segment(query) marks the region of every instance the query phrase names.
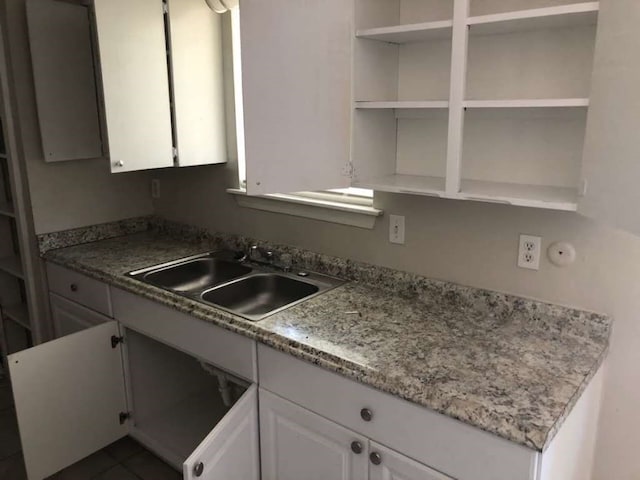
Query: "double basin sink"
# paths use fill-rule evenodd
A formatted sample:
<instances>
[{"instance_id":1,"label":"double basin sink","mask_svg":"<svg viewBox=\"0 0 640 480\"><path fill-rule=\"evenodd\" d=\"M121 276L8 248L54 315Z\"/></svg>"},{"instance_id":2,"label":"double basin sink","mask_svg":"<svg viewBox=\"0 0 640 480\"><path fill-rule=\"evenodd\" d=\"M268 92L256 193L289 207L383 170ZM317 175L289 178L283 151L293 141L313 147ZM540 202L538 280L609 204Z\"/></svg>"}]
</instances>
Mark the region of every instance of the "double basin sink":
<instances>
[{"instance_id":1,"label":"double basin sink","mask_svg":"<svg viewBox=\"0 0 640 480\"><path fill-rule=\"evenodd\" d=\"M257 321L325 292L343 283L341 280L324 275L306 271L280 272L268 266L262 266L244 261L246 257L228 252L215 252L182 259L131 272L128 276L186 297L208 304L253 321Z\"/></svg>"}]
</instances>

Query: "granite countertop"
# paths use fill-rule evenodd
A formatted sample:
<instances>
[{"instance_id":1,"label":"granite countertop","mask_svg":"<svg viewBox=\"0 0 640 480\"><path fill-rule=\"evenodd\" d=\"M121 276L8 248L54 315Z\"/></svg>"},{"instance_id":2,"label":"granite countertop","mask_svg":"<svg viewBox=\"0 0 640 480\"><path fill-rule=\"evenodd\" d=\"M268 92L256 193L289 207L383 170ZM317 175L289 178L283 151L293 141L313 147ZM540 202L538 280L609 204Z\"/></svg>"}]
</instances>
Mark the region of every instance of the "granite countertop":
<instances>
[{"instance_id":1,"label":"granite countertop","mask_svg":"<svg viewBox=\"0 0 640 480\"><path fill-rule=\"evenodd\" d=\"M607 352L611 322L606 316L542 303L507 295L430 280L423 277L288 248L297 265L351 280L343 285L259 322L252 322L126 277L126 272L221 247L232 248L247 240L229 236L187 241L184 236L155 231L135 234L49 251L44 255L47 260L239 333L368 385L439 412L496 435L538 451L545 449L601 364Z\"/></svg>"}]
</instances>

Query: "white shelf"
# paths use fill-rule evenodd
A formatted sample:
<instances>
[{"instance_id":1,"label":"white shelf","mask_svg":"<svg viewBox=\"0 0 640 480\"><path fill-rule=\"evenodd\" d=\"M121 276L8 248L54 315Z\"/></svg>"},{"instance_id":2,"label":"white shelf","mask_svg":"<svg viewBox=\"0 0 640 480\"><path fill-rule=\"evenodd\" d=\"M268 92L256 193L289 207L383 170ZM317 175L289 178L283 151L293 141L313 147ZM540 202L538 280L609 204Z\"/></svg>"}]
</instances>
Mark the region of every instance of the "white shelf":
<instances>
[{"instance_id":1,"label":"white shelf","mask_svg":"<svg viewBox=\"0 0 640 480\"><path fill-rule=\"evenodd\" d=\"M406 193L433 196L443 196L445 189L445 179L440 177L412 175L396 174L354 182L353 187L368 188L373 190L397 193Z\"/></svg>"},{"instance_id":2,"label":"white shelf","mask_svg":"<svg viewBox=\"0 0 640 480\"><path fill-rule=\"evenodd\" d=\"M13 321L22 327L30 331L31 331L30 321L29 317L28 308L26 304L20 304L4 307L3 310L4 317L9 319Z\"/></svg>"},{"instance_id":3,"label":"white shelf","mask_svg":"<svg viewBox=\"0 0 640 480\"><path fill-rule=\"evenodd\" d=\"M450 106L448 101L358 101L354 103L356 109L446 109Z\"/></svg>"},{"instance_id":4,"label":"white shelf","mask_svg":"<svg viewBox=\"0 0 640 480\"><path fill-rule=\"evenodd\" d=\"M8 257L0 258L0 271L7 273L21 279L24 279L22 264L21 260L19 256Z\"/></svg>"},{"instance_id":5,"label":"white shelf","mask_svg":"<svg viewBox=\"0 0 640 480\"><path fill-rule=\"evenodd\" d=\"M583 108L589 106L589 98L561 98L559 99L525 99L503 100L468 100L462 103L465 108L486 108L551 108Z\"/></svg>"},{"instance_id":6,"label":"white shelf","mask_svg":"<svg viewBox=\"0 0 640 480\"><path fill-rule=\"evenodd\" d=\"M470 34L498 34L540 29L592 25L596 25L599 8L599 2L586 2L554 7L534 9L488 15L478 16L468 18L467 23L470 27Z\"/></svg>"},{"instance_id":7,"label":"white shelf","mask_svg":"<svg viewBox=\"0 0 640 480\"><path fill-rule=\"evenodd\" d=\"M383 27L373 28L356 31L356 37L366 39L381 41L390 43L401 44L422 42L442 39L451 38L453 22L450 19L445 21L441 21Z\"/></svg>"},{"instance_id":8,"label":"white shelf","mask_svg":"<svg viewBox=\"0 0 640 480\"><path fill-rule=\"evenodd\" d=\"M461 189L460 198L470 200L486 201L521 206L568 211L576 211L578 194L576 189L570 188L519 184L472 180L463 180Z\"/></svg>"},{"instance_id":9,"label":"white shelf","mask_svg":"<svg viewBox=\"0 0 640 480\"><path fill-rule=\"evenodd\" d=\"M15 216L13 205L9 203L0 203L0 215L14 218Z\"/></svg>"}]
</instances>

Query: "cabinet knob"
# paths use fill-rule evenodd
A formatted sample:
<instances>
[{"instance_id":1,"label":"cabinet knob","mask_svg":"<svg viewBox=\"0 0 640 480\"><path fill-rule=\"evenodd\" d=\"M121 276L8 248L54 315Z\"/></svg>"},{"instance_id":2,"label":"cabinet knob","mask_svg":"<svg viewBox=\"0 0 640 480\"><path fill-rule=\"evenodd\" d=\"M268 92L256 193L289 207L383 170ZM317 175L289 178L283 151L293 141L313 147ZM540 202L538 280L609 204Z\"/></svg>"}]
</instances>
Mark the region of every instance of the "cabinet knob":
<instances>
[{"instance_id":1,"label":"cabinet knob","mask_svg":"<svg viewBox=\"0 0 640 480\"><path fill-rule=\"evenodd\" d=\"M204 470L204 464L201 462L199 462L194 466L193 471L195 476L197 477L201 476Z\"/></svg>"},{"instance_id":2,"label":"cabinet knob","mask_svg":"<svg viewBox=\"0 0 640 480\"><path fill-rule=\"evenodd\" d=\"M121 160L117 161L116 161L112 164L116 167L122 167L124 166L124 162Z\"/></svg>"},{"instance_id":3,"label":"cabinet knob","mask_svg":"<svg viewBox=\"0 0 640 480\"><path fill-rule=\"evenodd\" d=\"M356 454L361 454L363 450L363 448L362 444L358 441L353 441L351 444L351 450Z\"/></svg>"},{"instance_id":4,"label":"cabinet knob","mask_svg":"<svg viewBox=\"0 0 640 480\"><path fill-rule=\"evenodd\" d=\"M372 420L373 416L373 414L371 410L367 408L363 408L360 412L360 415L363 420L367 422L369 422Z\"/></svg>"},{"instance_id":5,"label":"cabinet knob","mask_svg":"<svg viewBox=\"0 0 640 480\"><path fill-rule=\"evenodd\" d=\"M382 463L382 459L381 455L377 452L372 452L369 457L372 464L373 463L375 465L379 465Z\"/></svg>"},{"instance_id":6,"label":"cabinet knob","mask_svg":"<svg viewBox=\"0 0 640 480\"><path fill-rule=\"evenodd\" d=\"M70 286L70 290L73 292L77 292L78 290L78 285L76 284L71 284Z\"/></svg>"}]
</instances>

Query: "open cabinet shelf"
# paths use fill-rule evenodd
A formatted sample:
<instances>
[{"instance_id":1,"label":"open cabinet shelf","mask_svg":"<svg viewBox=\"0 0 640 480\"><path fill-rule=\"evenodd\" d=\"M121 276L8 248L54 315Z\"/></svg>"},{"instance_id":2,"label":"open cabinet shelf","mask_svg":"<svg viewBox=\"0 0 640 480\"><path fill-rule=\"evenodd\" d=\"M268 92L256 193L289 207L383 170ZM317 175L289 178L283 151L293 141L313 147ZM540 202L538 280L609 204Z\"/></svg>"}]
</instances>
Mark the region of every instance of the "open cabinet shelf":
<instances>
[{"instance_id":1,"label":"open cabinet shelf","mask_svg":"<svg viewBox=\"0 0 640 480\"><path fill-rule=\"evenodd\" d=\"M408 193L431 196L435 195L439 196L445 192L445 178L441 177L414 175L396 174L354 182L354 187L397 193Z\"/></svg>"},{"instance_id":2,"label":"open cabinet shelf","mask_svg":"<svg viewBox=\"0 0 640 480\"><path fill-rule=\"evenodd\" d=\"M21 279L24 279L24 275L23 271L22 264L20 257L16 255L8 257L0 258L0 271L7 273Z\"/></svg>"},{"instance_id":3,"label":"open cabinet shelf","mask_svg":"<svg viewBox=\"0 0 640 480\"><path fill-rule=\"evenodd\" d=\"M472 35L481 34L499 34L541 29L558 28L568 28L596 24L599 8L599 2L586 2L580 3L542 8L468 17L467 21Z\"/></svg>"},{"instance_id":4,"label":"open cabinet shelf","mask_svg":"<svg viewBox=\"0 0 640 480\"><path fill-rule=\"evenodd\" d=\"M558 98L556 99L524 99L502 100L467 100L463 102L464 108L476 109L487 108L580 108L589 106L589 98Z\"/></svg>"},{"instance_id":5,"label":"open cabinet shelf","mask_svg":"<svg viewBox=\"0 0 640 480\"><path fill-rule=\"evenodd\" d=\"M8 306L3 308L3 313L4 317L9 319L15 322L22 327L27 330L31 330L28 308L26 304L22 303Z\"/></svg>"},{"instance_id":6,"label":"open cabinet shelf","mask_svg":"<svg viewBox=\"0 0 640 480\"><path fill-rule=\"evenodd\" d=\"M577 208L578 190L571 188L521 184L473 180L462 180L461 197L465 199L487 201L512 205L568 211L575 211Z\"/></svg>"},{"instance_id":7,"label":"open cabinet shelf","mask_svg":"<svg viewBox=\"0 0 640 480\"><path fill-rule=\"evenodd\" d=\"M422 42L447 38L451 38L453 23L451 20L440 21L382 27L366 29L356 31L356 37L358 38L381 41L390 43L399 44Z\"/></svg>"},{"instance_id":8,"label":"open cabinet shelf","mask_svg":"<svg viewBox=\"0 0 640 480\"><path fill-rule=\"evenodd\" d=\"M0 215L13 218L15 217L15 213L14 209L13 204L8 202L3 202L5 203L0 203Z\"/></svg>"},{"instance_id":9,"label":"open cabinet shelf","mask_svg":"<svg viewBox=\"0 0 640 480\"><path fill-rule=\"evenodd\" d=\"M431 101L360 101L356 102L355 107L357 109L447 109L449 106L449 101L443 101L433 100Z\"/></svg>"}]
</instances>

